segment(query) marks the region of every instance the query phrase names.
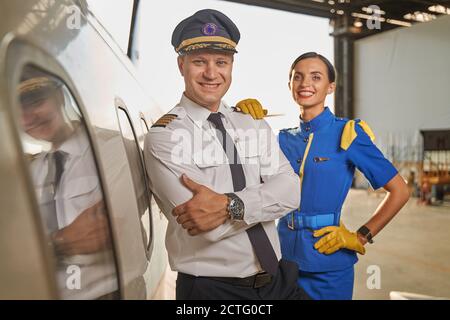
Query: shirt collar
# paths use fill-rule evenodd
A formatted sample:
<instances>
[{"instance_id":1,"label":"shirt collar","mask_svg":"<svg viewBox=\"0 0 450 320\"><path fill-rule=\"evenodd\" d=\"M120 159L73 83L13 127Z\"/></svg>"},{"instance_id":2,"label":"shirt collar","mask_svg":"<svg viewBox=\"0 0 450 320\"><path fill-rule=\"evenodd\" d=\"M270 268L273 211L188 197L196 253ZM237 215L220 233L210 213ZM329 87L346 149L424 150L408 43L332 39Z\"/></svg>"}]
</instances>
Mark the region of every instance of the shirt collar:
<instances>
[{"instance_id":1,"label":"shirt collar","mask_svg":"<svg viewBox=\"0 0 450 320\"><path fill-rule=\"evenodd\" d=\"M58 150L62 151L67 154L75 156L79 156L83 154L89 146L89 141L86 133L81 123L77 124L74 124L78 126L70 138L62 144Z\"/></svg>"},{"instance_id":2,"label":"shirt collar","mask_svg":"<svg viewBox=\"0 0 450 320\"><path fill-rule=\"evenodd\" d=\"M324 107L326 108L317 116L313 119L309 121L305 121L300 118L300 131L303 132L310 133L315 132L325 127L330 124L334 117L333 113L330 111L328 107Z\"/></svg>"},{"instance_id":3,"label":"shirt collar","mask_svg":"<svg viewBox=\"0 0 450 320\"><path fill-rule=\"evenodd\" d=\"M183 93L180 103L185 109L187 114L193 121L197 126L202 127L203 123L207 122L207 119L211 113L211 111L204 107L196 103L187 97ZM232 112L231 108L222 101L221 100L218 110L221 114L227 118L229 113Z\"/></svg>"}]
</instances>

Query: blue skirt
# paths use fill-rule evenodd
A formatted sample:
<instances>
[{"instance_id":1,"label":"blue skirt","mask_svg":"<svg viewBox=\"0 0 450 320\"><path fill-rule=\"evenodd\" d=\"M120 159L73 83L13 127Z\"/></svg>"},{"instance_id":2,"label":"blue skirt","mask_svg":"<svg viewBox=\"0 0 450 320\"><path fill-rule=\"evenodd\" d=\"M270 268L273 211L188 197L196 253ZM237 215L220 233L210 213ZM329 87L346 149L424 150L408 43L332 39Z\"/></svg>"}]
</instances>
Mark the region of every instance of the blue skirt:
<instances>
[{"instance_id":1,"label":"blue skirt","mask_svg":"<svg viewBox=\"0 0 450 320\"><path fill-rule=\"evenodd\" d=\"M342 270L325 272L308 272L299 270L299 275L298 284L313 300L351 300L353 295L354 275L354 266Z\"/></svg>"}]
</instances>

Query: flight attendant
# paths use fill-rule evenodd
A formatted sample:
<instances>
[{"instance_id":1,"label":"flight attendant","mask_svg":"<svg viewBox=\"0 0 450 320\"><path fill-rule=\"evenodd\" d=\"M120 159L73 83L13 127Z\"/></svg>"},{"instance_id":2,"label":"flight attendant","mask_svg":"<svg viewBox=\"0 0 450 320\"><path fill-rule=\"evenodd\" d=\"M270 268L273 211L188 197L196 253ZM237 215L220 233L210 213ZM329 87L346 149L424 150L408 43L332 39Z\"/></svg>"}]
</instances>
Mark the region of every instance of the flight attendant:
<instances>
[{"instance_id":1,"label":"flight attendant","mask_svg":"<svg viewBox=\"0 0 450 320\"><path fill-rule=\"evenodd\" d=\"M283 258L297 262L299 269L298 284L314 299L335 299L344 300L352 298L354 279L354 265L358 259L356 253L365 254L365 244L373 242L372 238L380 232L399 211L408 200L409 194L407 186L392 164L387 160L373 142L374 136L368 125L359 119L352 120L336 117L325 104L326 96L333 93L335 89L335 70L331 63L323 56L314 52L308 52L298 57L291 66L288 85L294 100L299 107L300 115L300 127L280 130L279 141L281 149L300 178L301 192L300 207L280 219L278 226ZM341 221L341 209L352 183L356 167L363 173L374 189L382 187L387 191L386 197L367 222L355 232L349 231ZM248 99L236 104L242 111L262 118L265 113L257 100Z\"/></svg>"}]
</instances>

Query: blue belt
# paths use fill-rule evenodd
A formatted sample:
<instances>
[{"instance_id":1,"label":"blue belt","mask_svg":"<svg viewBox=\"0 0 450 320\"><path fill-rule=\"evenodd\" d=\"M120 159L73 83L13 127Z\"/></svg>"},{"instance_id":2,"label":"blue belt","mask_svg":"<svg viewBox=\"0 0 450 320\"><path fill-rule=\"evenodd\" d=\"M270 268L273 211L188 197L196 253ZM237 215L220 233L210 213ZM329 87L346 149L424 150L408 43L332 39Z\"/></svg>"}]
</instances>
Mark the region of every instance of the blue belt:
<instances>
[{"instance_id":1,"label":"blue belt","mask_svg":"<svg viewBox=\"0 0 450 320\"><path fill-rule=\"evenodd\" d=\"M304 213L296 211L288 215L288 225L289 229L294 230L309 229L316 230L327 226L338 225L339 223L339 219L340 213L336 212L337 213L329 213L313 215L307 215Z\"/></svg>"}]
</instances>

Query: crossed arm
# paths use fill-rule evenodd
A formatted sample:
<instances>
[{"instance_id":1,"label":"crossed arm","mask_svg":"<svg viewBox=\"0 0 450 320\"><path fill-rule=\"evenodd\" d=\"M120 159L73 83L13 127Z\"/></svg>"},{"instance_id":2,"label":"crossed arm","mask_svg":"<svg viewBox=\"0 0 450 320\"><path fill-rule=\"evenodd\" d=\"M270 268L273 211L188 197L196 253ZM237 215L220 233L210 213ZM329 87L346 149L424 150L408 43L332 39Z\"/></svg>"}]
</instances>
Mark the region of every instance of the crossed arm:
<instances>
[{"instance_id":1,"label":"crossed arm","mask_svg":"<svg viewBox=\"0 0 450 320\"><path fill-rule=\"evenodd\" d=\"M178 164L171 159L172 150L175 146L165 131L147 135L145 146L145 158L151 187L168 219L176 220L191 235L200 235L211 241L217 241L243 231L256 223L275 220L298 207L300 199L299 179L280 150L273 136L273 140L276 144L269 149L276 153L276 168L268 174L261 174L264 183L250 186L235 194L243 200L245 207L244 221L239 222L228 219L227 205L229 197L215 191L204 172L191 161L187 163ZM261 162L268 162L270 157L275 156L268 151L261 155Z\"/></svg>"}]
</instances>

